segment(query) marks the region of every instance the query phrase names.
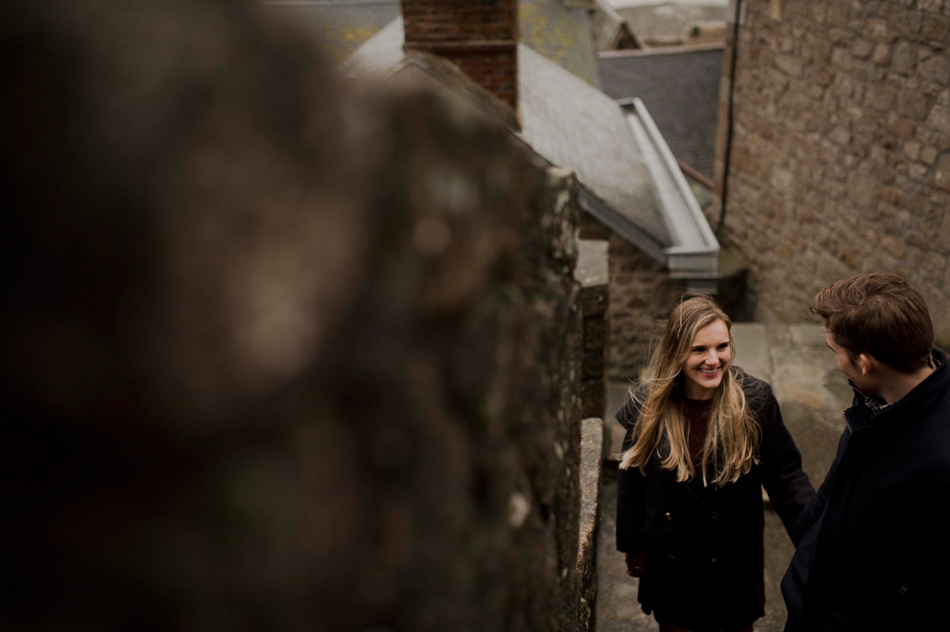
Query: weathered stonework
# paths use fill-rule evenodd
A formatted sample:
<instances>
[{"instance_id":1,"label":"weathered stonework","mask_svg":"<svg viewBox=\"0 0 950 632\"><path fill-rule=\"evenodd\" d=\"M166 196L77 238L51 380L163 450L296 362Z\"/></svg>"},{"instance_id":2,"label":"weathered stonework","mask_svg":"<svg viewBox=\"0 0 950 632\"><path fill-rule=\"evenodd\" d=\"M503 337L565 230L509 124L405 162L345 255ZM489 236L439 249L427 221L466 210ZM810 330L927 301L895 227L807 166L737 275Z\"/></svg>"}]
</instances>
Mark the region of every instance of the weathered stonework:
<instances>
[{"instance_id":1,"label":"weathered stonework","mask_svg":"<svg viewBox=\"0 0 950 632\"><path fill-rule=\"evenodd\" d=\"M597 555L599 526L600 500L605 458L609 449L609 437L605 430L603 418L586 418L582 421L581 462L581 508L579 530L579 545L577 564L578 573L581 578L581 625L577 628L579 632L586 632L596 630L595 614L597 589Z\"/></svg>"},{"instance_id":2,"label":"weathered stonework","mask_svg":"<svg viewBox=\"0 0 950 632\"><path fill-rule=\"evenodd\" d=\"M808 311L815 293L826 284L856 274L880 270L901 274L924 293L931 307L939 340L950 343L950 220L946 217L950 198L950 57L950 5L944 2L877 1L863 2L753 0L744 2L745 18L740 26L734 92L734 118L724 240L748 266L750 294L757 318L799 321L813 318ZM729 64L724 64L716 180L723 179L729 89ZM726 60L732 56L732 41L727 41Z\"/></svg>"},{"instance_id":3,"label":"weathered stonework","mask_svg":"<svg viewBox=\"0 0 950 632\"><path fill-rule=\"evenodd\" d=\"M635 380L648 361L653 338L656 334L658 324L666 318L685 289L669 279L668 270L588 214L583 214L581 236L586 239L599 239L608 241L610 292L608 316L609 322L608 380Z\"/></svg>"},{"instance_id":4,"label":"weathered stonework","mask_svg":"<svg viewBox=\"0 0 950 632\"><path fill-rule=\"evenodd\" d=\"M1 155L18 157L2 172L4 207L11 209L9 302L2 331L5 407L12 418L3 445L5 570L18 581L3 597L4 622L13 629L79 629L274 630L562 631L584 629L589 621L589 570L580 540L582 309L578 306L576 178L539 161L507 128L482 115L476 104L396 78L355 95L308 43L260 24L249 5L157 0L64 8L22 3L5 16L3 39L11 81L0 86Z\"/></svg>"},{"instance_id":5,"label":"weathered stonework","mask_svg":"<svg viewBox=\"0 0 950 632\"><path fill-rule=\"evenodd\" d=\"M604 241L580 240L579 253L575 276L581 288L578 301L584 320L584 351L581 375L582 416L604 418L606 404L607 356L610 338L608 312L609 300L608 244Z\"/></svg>"},{"instance_id":6,"label":"weathered stonework","mask_svg":"<svg viewBox=\"0 0 950 632\"><path fill-rule=\"evenodd\" d=\"M609 372L612 379L633 380L647 364L659 323L669 314L677 297L683 292L683 288L677 288L661 265L644 254L615 233L609 239L611 255L611 305L610 316L612 327L609 360Z\"/></svg>"}]
</instances>

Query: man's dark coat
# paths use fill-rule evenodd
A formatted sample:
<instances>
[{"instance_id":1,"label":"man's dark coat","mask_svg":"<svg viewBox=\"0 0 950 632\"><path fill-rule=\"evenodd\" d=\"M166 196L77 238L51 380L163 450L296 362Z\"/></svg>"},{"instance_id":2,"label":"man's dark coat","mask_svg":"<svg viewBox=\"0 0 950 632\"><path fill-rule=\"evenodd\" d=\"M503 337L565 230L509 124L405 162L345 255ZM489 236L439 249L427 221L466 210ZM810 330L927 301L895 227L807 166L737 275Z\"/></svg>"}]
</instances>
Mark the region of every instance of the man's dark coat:
<instances>
[{"instance_id":1,"label":"man's dark coat","mask_svg":"<svg viewBox=\"0 0 950 632\"><path fill-rule=\"evenodd\" d=\"M950 631L950 431L950 373L945 355L935 350L938 369L901 400L877 412L868 407L863 396L856 394L853 406L844 412L847 424L826 479L800 519L798 527L804 536L781 585L789 612L786 632L863 631Z\"/></svg>"},{"instance_id":2,"label":"man's dark coat","mask_svg":"<svg viewBox=\"0 0 950 632\"><path fill-rule=\"evenodd\" d=\"M790 533L814 490L801 466L801 455L783 423L779 407L768 384L734 369L762 431L758 463L736 482L704 487L701 478L688 482L677 482L675 471L661 469L655 455L647 465L645 477L636 467L618 471L617 549L623 552L646 554L638 598L645 612L675 613L675 624L696 629L712 623L722 627L742 627L764 615L763 546L764 517L761 488L764 484L772 504ZM637 403L647 399L644 385L616 416L627 430L623 450L630 447L639 411Z\"/></svg>"}]
</instances>

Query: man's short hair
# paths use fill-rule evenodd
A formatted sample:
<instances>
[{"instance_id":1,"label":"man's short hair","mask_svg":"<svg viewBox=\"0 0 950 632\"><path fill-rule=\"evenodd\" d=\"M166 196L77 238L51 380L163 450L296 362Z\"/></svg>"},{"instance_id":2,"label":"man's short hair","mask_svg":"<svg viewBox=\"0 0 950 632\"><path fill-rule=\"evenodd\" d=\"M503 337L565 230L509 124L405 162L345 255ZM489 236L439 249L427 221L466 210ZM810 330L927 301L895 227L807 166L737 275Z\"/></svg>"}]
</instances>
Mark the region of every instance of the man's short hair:
<instances>
[{"instance_id":1,"label":"man's short hair","mask_svg":"<svg viewBox=\"0 0 950 632\"><path fill-rule=\"evenodd\" d=\"M833 336L835 342L846 350L852 358L863 352L900 371L911 372L930 364L934 342L933 325L923 296L902 278L893 274L873 273L853 277L826 286L815 296L815 304L811 311L824 319L826 328Z\"/></svg>"}]
</instances>

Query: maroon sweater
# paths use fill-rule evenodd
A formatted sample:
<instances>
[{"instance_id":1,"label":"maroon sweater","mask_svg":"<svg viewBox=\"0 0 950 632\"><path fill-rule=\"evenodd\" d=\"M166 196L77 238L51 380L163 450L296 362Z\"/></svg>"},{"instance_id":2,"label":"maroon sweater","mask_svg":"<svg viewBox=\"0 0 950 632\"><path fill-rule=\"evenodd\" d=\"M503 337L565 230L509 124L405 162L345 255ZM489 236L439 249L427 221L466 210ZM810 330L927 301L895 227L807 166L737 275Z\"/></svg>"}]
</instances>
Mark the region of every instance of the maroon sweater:
<instances>
[{"instance_id":1,"label":"maroon sweater","mask_svg":"<svg viewBox=\"0 0 950 632\"><path fill-rule=\"evenodd\" d=\"M694 467L699 468L702 462L702 455L713 399L704 400L684 399L683 411L686 423L689 454Z\"/></svg>"}]
</instances>

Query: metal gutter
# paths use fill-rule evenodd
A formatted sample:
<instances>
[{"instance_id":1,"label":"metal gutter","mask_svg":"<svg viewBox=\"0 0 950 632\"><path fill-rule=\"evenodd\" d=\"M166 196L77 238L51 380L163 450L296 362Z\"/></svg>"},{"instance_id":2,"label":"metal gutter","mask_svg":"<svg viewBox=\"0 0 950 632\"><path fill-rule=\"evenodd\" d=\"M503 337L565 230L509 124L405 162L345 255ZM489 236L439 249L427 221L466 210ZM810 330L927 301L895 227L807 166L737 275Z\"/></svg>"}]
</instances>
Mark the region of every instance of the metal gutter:
<instances>
[{"instance_id":1,"label":"metal gutter","mask_svg":"<svg viewBox=\"0 0 950 632\"><path fill-rule=\"evenodd\" d=\"M673 242L664 252L671 278L686 280L687 287L694 289L715 289L715 279L719 278L718 264L720 245L699 206L677 162L644 104L638 97L617 102L626 111L626 118L635 139L644 156L645 163L653 181L662 210L662 215Z\"/></svg>"},{"instance_id":2,"label":"metal gutter","mask_svg":"<svg viewBox=\"0 0 950 632\"><path fill-rule=\"evenodd\" d=\"M642 229L627 217L617 211L594 194L579 180L581 184L578 197L582 208L595 217L619 235L634 245L651 258L664 265L668 264L667 248L654 237Z\"/></svg>"}]
</instances>

